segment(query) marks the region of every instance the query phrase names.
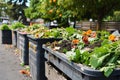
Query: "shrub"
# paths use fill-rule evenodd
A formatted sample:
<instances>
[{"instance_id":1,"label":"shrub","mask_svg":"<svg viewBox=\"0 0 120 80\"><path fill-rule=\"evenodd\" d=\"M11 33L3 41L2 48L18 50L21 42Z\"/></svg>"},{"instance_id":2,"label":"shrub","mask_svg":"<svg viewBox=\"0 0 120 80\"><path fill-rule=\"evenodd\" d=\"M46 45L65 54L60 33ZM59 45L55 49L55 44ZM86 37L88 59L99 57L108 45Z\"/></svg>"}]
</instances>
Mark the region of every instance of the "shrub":
<instances>
[{"instance_id":1,"label":"shrub","mask_svg":"<svg viewBox=\"0 0 120 80\"><path fill-rule=\"evenodd\" d=\"M0 30L10 30L9 26L6 24L4 24L0 26Z\"/></svg>"},{"instance_id":2,"label":"shrub","mask_svg":"<svg viewBox=\"0 0 120 80\"><path fill-rule=\"evenodd\" d=\"M25 28L25 25L21 24L23 23L17 22L13 24L12 23L11 29L14 30L18 29Z\"/></svg>"}]
</instances>

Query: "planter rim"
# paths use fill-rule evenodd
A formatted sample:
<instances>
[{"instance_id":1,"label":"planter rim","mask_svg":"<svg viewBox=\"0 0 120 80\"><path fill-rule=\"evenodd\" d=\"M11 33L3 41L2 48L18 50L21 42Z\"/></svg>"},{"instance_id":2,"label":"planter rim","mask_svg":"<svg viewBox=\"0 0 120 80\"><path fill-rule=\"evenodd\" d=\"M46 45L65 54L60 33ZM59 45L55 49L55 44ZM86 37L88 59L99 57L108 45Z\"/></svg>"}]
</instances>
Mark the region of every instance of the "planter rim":
<instances>
[{"instance_id":1,"label":"planter rim","mask_svg":"<svg viewBox=\"0 0 120 80\"><path fill-rule=\"evenodd\" d=\"M0 30L3 31L12 31L10 30Z\"/></svg>"},{"instance_id":2,"label":"planter rim","mask_svg":"<svg viewBox=\"0 0 120 80\"><path fill-rule=\"evenodd\" d=\"M72 62L70 62L67 58L67 56L63 53L61 53L57 51L52 50L51 48L46 46L46 45L41 46L46 50L50 52L50 54L51 54L59 58L66 63L80 72L87 75L91 76L95 76L95 77L99 76L103 76L104 77L103 71L102 73L100 70L96 70L87 66L80 63L79 64ZM110 76L119 75L120 75L120 68L118 68L114 69L114 70Z\"/></svg>"}]
</instances>

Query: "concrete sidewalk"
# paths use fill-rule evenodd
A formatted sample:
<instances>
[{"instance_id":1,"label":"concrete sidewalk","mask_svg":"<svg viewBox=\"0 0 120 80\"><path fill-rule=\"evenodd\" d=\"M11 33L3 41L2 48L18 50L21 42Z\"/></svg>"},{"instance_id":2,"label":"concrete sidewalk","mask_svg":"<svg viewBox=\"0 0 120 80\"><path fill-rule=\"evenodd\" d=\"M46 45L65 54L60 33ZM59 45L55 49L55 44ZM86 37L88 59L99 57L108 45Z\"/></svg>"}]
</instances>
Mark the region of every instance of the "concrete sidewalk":
<instances>
[{"instance_id":1,"label":"concrete sidewalk","mask_svg":"<svg viewBox=\"0 0 120 80\"><path fill-rule=\"evenodd\" d=\"M4 45L1 45L0 43L0 80L33 80L29 77L24 75L19 72L22 68L23 69L24 68L20 66L20 61L18 57L18 56L15 55L14 51L15 49L14 48L7 45L8 46Z\"/></svg>"}]
</instances>

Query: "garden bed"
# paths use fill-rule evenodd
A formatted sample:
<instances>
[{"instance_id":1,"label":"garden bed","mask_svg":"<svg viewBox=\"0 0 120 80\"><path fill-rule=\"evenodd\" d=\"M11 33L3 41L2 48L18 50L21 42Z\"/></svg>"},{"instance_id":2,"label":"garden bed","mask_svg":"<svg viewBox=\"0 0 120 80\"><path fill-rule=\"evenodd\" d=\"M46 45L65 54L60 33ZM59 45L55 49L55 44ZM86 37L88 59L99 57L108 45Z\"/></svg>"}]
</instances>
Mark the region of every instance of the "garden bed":
<instances>
[{"instance_id":1,"label":"garden bed","mask_svg":"<svg viewBox=\"0 0 120 80\"><path fill-rule=\"evenodd\" d=\"M71 62L68 60L66 55L62 53L60 53L57 51L52 50L51 48L47 47L44 45L43 47L45 50L45 58L48 59L46 60L50 62L56 67L69 77L70 79L75 80L119 80L120 78L120 70L119 68L114 70L110 76L109 77L105 77L103 72L102 72L98 70L93 69L84 65L79 63L79 64L72 62Z\"/></svg>"},{"instance_id":2,"label":"garden bed","mask_svg":"<svg viewBox=\"0 0 120 80\"><path fill-rule=\"evenodd\" d=\"M33 79L36 80L41 80L39 79L44 80L46 80L45 73L45 63L44 52L44 48L43 50L42 45L48 42L52 42L56 40L60 40L61 39L47 38L34 38L30 36L28 36L29 42L29 61L30 71Z\"/></svg>"},{"instance_id":3,"label":"garden bed","mask_svg":"<svg viewBox=\"0 0 120 80\"><path fill-rule=\"evenodd\" d=\"M1 39L0 37L1 40L0 40L2 44L12 44L12 34L11 30L2 30L0 31L0 35Z\"/></svg>"},{"instance_id":4,"label":"garden bed","mask_svg":"<svg viewBox=\"0 0 120 80\"><path fill-rule=\"evenodd\" d=\"M21 62L25 65L28 65L29 63L29 44L27 34L23 34L19 32L18 31L19 37L18 36L19 40L19 47L21 54L20 58Z\"/></svg>"}]
</instances>

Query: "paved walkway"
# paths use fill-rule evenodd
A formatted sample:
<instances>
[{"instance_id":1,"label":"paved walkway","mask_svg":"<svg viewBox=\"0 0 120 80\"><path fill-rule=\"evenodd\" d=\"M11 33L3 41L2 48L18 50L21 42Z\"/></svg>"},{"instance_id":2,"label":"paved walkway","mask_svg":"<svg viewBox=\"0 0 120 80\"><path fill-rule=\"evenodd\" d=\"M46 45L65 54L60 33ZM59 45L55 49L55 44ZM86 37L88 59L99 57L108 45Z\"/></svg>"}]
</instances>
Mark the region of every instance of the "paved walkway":
<instances>
[{"instance_id":1,"label":"paved walkway","mask_svg":"<svg viewBox=\"0 0 120 80\"><path fill-rule=\"evenodd\" d=\"M22 68L23 69L24 68L20 66L20 61L17 55L15 55L14 51L15 49L14 48L9 46L3 45L0 44L0 80L33 80L31 78L24 75L19 72Z\"/></svg>"}]
</instances>

